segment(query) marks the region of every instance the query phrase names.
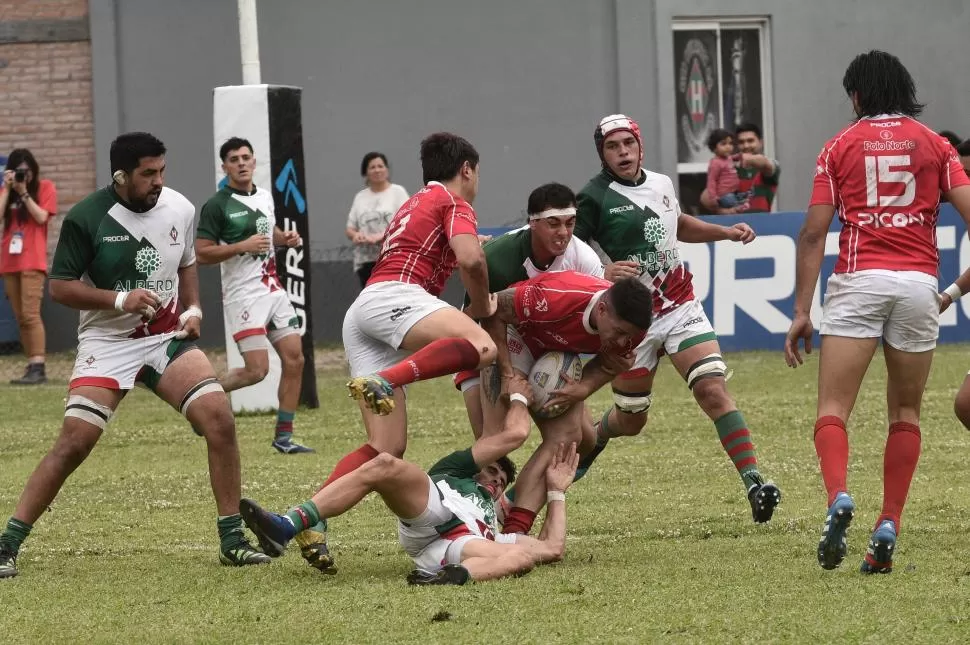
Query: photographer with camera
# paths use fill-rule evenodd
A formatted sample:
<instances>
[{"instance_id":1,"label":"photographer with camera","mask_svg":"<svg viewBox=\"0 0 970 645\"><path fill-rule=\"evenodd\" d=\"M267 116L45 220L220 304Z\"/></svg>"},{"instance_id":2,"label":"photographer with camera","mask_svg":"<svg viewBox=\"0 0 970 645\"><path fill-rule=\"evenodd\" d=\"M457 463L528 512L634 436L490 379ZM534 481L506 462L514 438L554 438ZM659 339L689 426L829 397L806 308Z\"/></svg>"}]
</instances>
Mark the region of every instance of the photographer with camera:
<instances>
[{"instance_id":1,"label":"photographer with camera","mask_svg":"<svg viewBox=\"0 0 970 645\"><path fill-rule=\"evenodd\" d=\"M0 210L3 220L3 232L0 241L0 272L3 276L4 288L19 327L21 342L29 363L22 378L12 380L11 384L32 385L46 383L45 362L45 332L40 312L47 271L47 239L49 218L55 215L57 206L56 188L53 182L39 177L39 167L30 150L20 148L10 152L3 175L3 185L0 189Z\"/></svg>"}]
</instances>

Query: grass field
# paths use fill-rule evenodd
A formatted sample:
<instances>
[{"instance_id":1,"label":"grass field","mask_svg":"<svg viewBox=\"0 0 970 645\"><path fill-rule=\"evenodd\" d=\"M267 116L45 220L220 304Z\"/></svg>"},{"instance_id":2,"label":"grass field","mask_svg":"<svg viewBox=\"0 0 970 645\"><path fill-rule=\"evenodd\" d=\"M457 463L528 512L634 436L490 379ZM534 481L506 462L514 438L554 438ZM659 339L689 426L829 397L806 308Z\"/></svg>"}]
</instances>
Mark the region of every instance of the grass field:
<instances>
[{"instance_id":1,"label":"grass field","mask_svg":"<svg viewBox=\"0 0 970 645\"><path fill-rule=\"evenodd\" d=\"M925 400L923 458L915 478L891 575L866 577L858 573L868 534L881 506L882 447L885 439L884 368L874 363L851 424L850 486L859 507L843 569L823 572L814 555L826 504L812 443L816 362L791 372L778 352L729 355L735 374L729 384L751 426L764 473L780 484L785 497L769 526L754 526L738 479L711 426L669 365L662 366L648 428L640 437L614 441L569 496L567 557L562 564L538 569L524 578L453 588L408 588L404 581L410 562L396 545L396 524L375 496L332 523L332 545L340 572L326 577L305 566L296 549L268 566L233 569L218 565L214 510L208 485L203 444L178 415L141 390L126 399L94 453L71 479L21 551L20 577L0 583L0 640L4 643L104 642L451 643L836 642L966 642L970 633L970 482L967 471L970 437L951 414L952 398L968 367L966 345L940 349ZM345 397L343 370L326 366L318 374L322 408L298 414L297 436L320 451L313 456L285 457L270 451L271 417L245 416L238 419L245 494L276 510L309 497L341 454L361 444L363 431L355 406ZM27 476L54 439L61 419L67 369L63 358L51 385L29 390L0 386L0 515L5 523ZM425 465L471 441L460 399L447 378L411 389L409 459ZM0 372L13 374L19 362L3 358ZM601 411L609 400L602 392L592 402Z\"/></svg>"}]
</instances>

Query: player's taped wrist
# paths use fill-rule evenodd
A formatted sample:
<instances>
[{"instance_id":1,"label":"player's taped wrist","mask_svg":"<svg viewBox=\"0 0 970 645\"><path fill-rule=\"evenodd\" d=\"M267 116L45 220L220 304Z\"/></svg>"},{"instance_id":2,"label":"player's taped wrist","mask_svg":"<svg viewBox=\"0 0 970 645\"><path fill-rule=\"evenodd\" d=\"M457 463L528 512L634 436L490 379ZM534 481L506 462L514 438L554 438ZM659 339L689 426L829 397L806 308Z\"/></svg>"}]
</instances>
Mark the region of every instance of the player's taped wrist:
<instances>
[{"instance_id":1,"label":"player's taped wrist","mask_svg":"<svg viewBox=\"0 0 970 645\"><path fill-rule=\"evenodd\" d=\"M183 326L187 323L188 319L193 317L197 318L201 321L203 317L203 314L201 310L198 306L192 305L185 311L179 316L179 323Z\"/></svg>"},{"instance_id":2,"label":"player's taped wrist","mask_svg":"<svg viewBox=\"0 0 970 645\"><path fill-rule=\"evenodd\" d=\"M509 397L510 403L516 401L517 401L528 407L529 404L527 398L521 393L516 392L510 394Z\"/></svg>"},{"instance_id":3,"label":"player's taped wrist","mask_svg":"<svg viewBox=\"0 0 970 645\"><path fill-rule=\"evenodd\" d=\"M547 503L550 503L554 501L558 501L565 502L565 492L556 490L548 490L547 493Z\"/></svg>"},{"instance_id":4,"label":"player's taped wrist","mask_svg":"<svg viewBox=\"0 0 970 645\"><path fill-rule=\"evenodd\" d=\"M950 300L954 302L962 297L963 293L962 289L954 282L943 291L952 299Z\"/></svg>"},{"instance_id":5,"label":"player's taped wrist","mask_svg":"<svg viewBox=\"0 0 970 645\"><path fill-rule=\"evenodd\" d=\"M114 304L114 309L120 312L124 312L124 303L129 293L128 291L122 291L117 293Z\"/></svg>"},{"instance_id":6,"label":"player's taped wrist","mask_svg":"<svg viewBox=\"0 0 970 645\"><path fill-rule=\"evenodd\" d=\"M198 318L201 322L202 316L202 312L200 308L195 305L191 306L179 316L179 329L175 335L175 339L183 339L188 337L188 331L184 328L190 318Z\"/></svg>"}]
</instances>

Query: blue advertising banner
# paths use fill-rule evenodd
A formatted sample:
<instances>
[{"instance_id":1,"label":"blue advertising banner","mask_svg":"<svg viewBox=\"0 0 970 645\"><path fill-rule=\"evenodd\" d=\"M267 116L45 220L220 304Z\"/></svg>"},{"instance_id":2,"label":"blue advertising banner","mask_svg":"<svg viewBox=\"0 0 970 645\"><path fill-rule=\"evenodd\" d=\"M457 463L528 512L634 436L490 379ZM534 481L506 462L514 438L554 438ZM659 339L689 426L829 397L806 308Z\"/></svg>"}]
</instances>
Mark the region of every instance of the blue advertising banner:
<instances>
[{"instance_id":1,"label":"blue advertising banner","mask_svg":"<svg viewBox=\"0 0 970 645\"><path fill-rule=\"evenodd\" d=\"M735 216L721 216L707 220L728 226L744 221L753 227L759 237L749 245L730 242L680 245L681 256L694 276L694 289L714 327L724 351L756 350L760 349L781 350L790 322L794 303L796 239L804 217L803 211ZM940 252L940 283L945 287L970 265L970 241L965 224L948 203L941 210L937 233ZM948 309L941 317L940 343L970 341L970 296ZM820 281L823 288L817 288L811 317L817 330L821 315L821 299L825 282L833 270L838 252L838 237L841 225L836 217L828 235ZM482 229L481 234L499 234L508 229Z\"/></svg>"}]
</instances>

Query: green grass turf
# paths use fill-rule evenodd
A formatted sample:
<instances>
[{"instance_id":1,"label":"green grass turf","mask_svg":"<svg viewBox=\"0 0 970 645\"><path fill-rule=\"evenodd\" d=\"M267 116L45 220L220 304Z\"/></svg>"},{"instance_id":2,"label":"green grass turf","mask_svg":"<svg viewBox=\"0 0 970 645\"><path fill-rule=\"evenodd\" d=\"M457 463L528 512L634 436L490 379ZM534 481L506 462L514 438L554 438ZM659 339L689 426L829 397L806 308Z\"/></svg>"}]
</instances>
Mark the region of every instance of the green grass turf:
<instances>
[{"instance_id":1,"label":"green grass turf","mask_svg":"<svg viewBox=\"0 0 970 645\"><path fill-rule=\"evenodd\" d=\"M952 399L970 364L965 345L940 349L923 405L923 457L913 485L891 575L867 577L857 573L871 526L880 510L885 417L884 370L878 353L850 425L851 455L849 484L859 509L849 536L849 554L841 570L822 571L814 555L826 505L810 433L814 419L816 360L793 372L785 367L780 352L729 355L735 374L729 385L753 431L763 472L781 485L785 498L769 526L754 526L738 477L718 442L714 431L668 363L660 370L648 429L638 437L614 441L568 497L568 539L566 560L520 578L457 588L408 588L403 580L410 563L396 544L396 524L375 495L332 524L332 547L341 571L326 577L305 566L295 549L271 565L236 569L218 565L214 510L208 486L203 443L175 413L141 389L125 400L94 453L68 482L21 552L19 578L0 582L0 643L105 642L483 643L804 642L966 642L970 633L970 480L966 469L970 437L952 415ZM270 450L272 417L245 416L238 419L245 494L276 510L305 499L321 484L338 457L362 443L363 431L355 406L346 398L343 372L331 367L318 373L322 408L297 414L296 437L319 450L315 456L281 456ZM0 519L9 516L27 476L59 431L65 389L63 380L31 390L0 386ZM471 441L460 398L447 378L411 388L409 458L425 466ZM603 391L592 400L594 415L609 403ZM12 373L20 362L2 359Z\"/></svg>"}]
</instances>

